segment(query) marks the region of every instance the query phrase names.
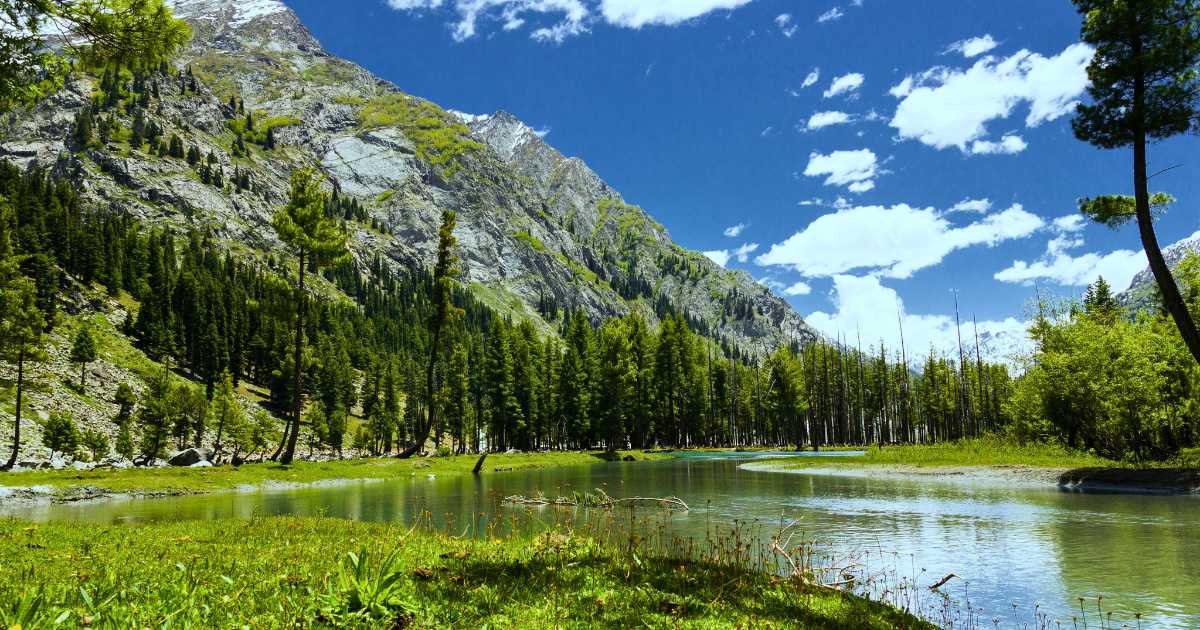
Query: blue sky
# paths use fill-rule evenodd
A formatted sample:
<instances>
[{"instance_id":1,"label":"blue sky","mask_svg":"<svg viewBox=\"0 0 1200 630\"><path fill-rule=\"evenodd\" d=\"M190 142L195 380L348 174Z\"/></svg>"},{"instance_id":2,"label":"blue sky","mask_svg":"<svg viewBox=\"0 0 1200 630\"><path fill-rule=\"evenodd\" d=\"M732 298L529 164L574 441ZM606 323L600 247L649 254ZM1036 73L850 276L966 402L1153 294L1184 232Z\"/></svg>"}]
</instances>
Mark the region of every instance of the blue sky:
<instances>
[{"instance_id":1,"label":"blue sky","mask_svg":"<svg viewBox=\"0 0 1200 630\"><path fill-rule=\"evenodd\" d=\"M983 330L1018 333L1035 284L1059 295L1078 293L1100 272L1119 285L1145 266L1134 227L1114 232L1073 219L1078 196L1131 191L1128 151L1100 151L1075 140L1069 127L1073 103L1082 98L1090 50L1078 42L1079 18L1068 0L947 1L819 0L285 0L329 50L445 107L476 114L505 109L547 134L546 140L567 155L581 157L630 201L647 209L682 244L762 278L826 333L896 343L896 310L902 307L909 344L920 347L949 340L955 288L965 317L977 316ZM1169 192L1181 201L1159 224L1160 241L1171 243L1197 231L1198 162L1192 137L1153 146L1151 170L1183 165L1155 179L1152 188Z\"/></svg>"}]
</instances>

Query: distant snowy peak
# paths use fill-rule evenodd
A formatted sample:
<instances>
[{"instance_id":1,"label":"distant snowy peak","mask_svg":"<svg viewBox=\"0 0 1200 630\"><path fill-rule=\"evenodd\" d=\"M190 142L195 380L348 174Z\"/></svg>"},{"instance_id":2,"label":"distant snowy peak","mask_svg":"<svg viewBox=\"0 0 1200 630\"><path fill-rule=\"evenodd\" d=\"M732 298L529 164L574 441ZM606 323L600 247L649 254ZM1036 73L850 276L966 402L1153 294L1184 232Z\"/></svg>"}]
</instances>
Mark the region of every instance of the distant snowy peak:
<instances>
[{"instance_id":1,"label":"distant snowy peak","mask_svg":"<svg viewBox=\"0 0 1200 630\"><path fill-rule=\"evenodd\" d=\"M168 0L168 3L173 5L173 11L177 17L195 20L223 20L234 27L243 26L259 18L290 13L290 9L279 0Z\"/></svg>"},{"instance_id":2,"label":"distant snowy peak","mask_svg":"<svg viewBox=\"0 0 1200 630\"><path fill-rule=\"evenodd\" d=\"M490 115L478 115L452 110L450 112L470 128L474 134L484 140L505 162L511 162L520 157L524 148L532 143L543 145L542 140L543 133L536 131L508 112L500 111Z\"/></svg>"}]
</instances>

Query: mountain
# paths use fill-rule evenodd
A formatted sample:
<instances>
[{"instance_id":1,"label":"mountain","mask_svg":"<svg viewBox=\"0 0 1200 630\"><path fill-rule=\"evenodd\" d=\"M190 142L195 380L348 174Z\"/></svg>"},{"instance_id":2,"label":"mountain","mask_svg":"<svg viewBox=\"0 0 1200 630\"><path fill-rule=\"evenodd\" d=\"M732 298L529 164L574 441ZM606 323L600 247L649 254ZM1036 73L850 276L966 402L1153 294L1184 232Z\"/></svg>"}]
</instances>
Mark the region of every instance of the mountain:
<instances>
[{"instance_id":1,"label":"mountain","mask_svg":"<svg viewBox=\"0 0 1200 630\"><path fill-rule=\"evenodd\" d=\"M1133 311L1137 311L1157 308L1157 284L1151 271L1148 266L1134 276L1129 287L1116 296L1119 303L1123 306ZM1162 253L1168 265L1173 271L1190 254L1200 254L1200 231L1165 248Z\"/></svg>"},{"instance_id":2,"label":"mountain","mask_svg":"<svg viewBox=\"0 0 1200 630\"><path fill-rule=\"evenodd\" d=\"M88 202L108 206L156 223L211 230L228 249L256 256L280 246L268 224L272 211L286 201L289 173L298 166L317 166L340 198L356 200L364 215L349 223L356 263L364 271L380 261L395 268L432 266L442 209L456 210L463 282L484 303L510 317L532 321L548 335L558 331L563 313L581 308L592 321L639 311L653 323L666 314L682 313L694 328L742 356L759 357L782 344L805 344L818 336L788 304L744 272L727 270L673 242L664 227L625 200L580 159L565 157L514 116L504 112L480 116L447 111L328 53L289 8L276 0L174 0L175 13L193 26L194 39L174 64L185 71L158 80L144 122L162 132L163 143L174 135L224 177L217 185L198 176L196 167L113 141L84 149L71 144L73 121L89 104L103 78L80 72L56 95L29 111L15 114L0 138L0 158L49 166L73 180ZM119 127L131 130L138 122L120 113ZM223 185L234 177L249 186ZM261 142L239 144L242 136Z\"/></svg>"}]
</instances>

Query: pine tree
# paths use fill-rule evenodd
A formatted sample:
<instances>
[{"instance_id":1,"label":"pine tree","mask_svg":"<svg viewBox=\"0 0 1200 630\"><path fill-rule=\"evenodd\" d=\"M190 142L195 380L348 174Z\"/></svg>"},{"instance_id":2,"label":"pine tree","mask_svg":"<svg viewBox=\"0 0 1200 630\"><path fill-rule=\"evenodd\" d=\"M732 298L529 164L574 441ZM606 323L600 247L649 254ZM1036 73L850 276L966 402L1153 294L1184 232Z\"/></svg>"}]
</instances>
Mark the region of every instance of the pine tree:
<instances>
[{"instance_id":1,"label":"pine tree","mask_svg":"<svg viewBox=\"0 0 1200 630\"><path fill-rule=\"evenodd\" d=\"M26 367L29 362L40 362L45 360L45 322L42 311L38 308L35 283L20 273L16 258L10 256L0 260L0 359L16 365L16 383L13 442L12 452L2 470L10 470L16 463L20 448L20 432L24 403L23 396L26 384ZM6 234L0 234L0 251L9 251ZM0 224L5 222L2 209L0 209Z\"/></svg>"},{"instance_id":2,"label":"pine tree","mask_svg":"<svg viewBox=\"0 0 1200 630\"><path fill-rule=\"evenodd\" d=\"M107 438L103 433L93 430L83 430L80 435L80 444L89 452L92 461L99 461L108 455L109 448L109 443Z\"/></svg>"},{"instance_id":3,"label":"pine tree","mask_svg":"<svg viewBox=\"0 0 1200 630\"><path fill-rule=\"evenodd\" d=\"M227 427L232 426L239 427L245 424L245 414L241 404L236 397L231 374L226 370L221 373L217 387L210 407L213 420L215 421L217 433L214 444L214 459L220 455L221 450Z\"/></svg>"},{"instance_id":4,"label":"pine tree","mask_svg":"<svg viewBox=\"0 0 1200 630\"><path fill-rule=\"evenodd\" d=\"M44 446L50 449L52 457L56 451L68 457L73 458L78 447L80 437L73 419L68 414L56 411L51 413L43 429L42 440Z\"/></svg>"},{"instance_id":5,"label":"pine tree","mask_svg":"<svg viewBox=\"0 0 1200 630\"><path fill-rule=\"evenodd\" d=\"M324 216L324 194L320 188L320 179L312 169L302 169L295 172L291 179L291 192L288 204L276 212L272 220L272 225L280 240L291 249L298 259L297 270L294 364L300 366L304 342L304 319L307 297L304 284L307 267L319 268L348 260L349 255L346 245L347 236L335 223ZM296 369L294 373L294 395L291 426L285 431L287 443L280 462L287 464L292 461L301 420L302 402L302 370Z\"/></svg>"},{"instance_id":6,"label":"pine tree","mask_svg":"<svg viewBox=\"0 0 1200 630\"><path fill-rule=\"evenodd\" d=\"M80 327L74 339L70 354L70 361L80 365L80 392L84 391L86 387L86 373L87 365L98 358L95 342L91 334L89 326L85 325Z\"/></svg>"},{"instance_id":7,"label":"pine tree","mask_svg":"<svg viewBox=\"0 0 1200 630\"><path fill-rule=\"evenodd\" d=\"M1102 277L1098 277L1096 282L1087 288L1083 301L1085 313L1101 322L1112 323L1119 313L1120 307L1111 292L1110 286Z\"/></svg>"},{"instance_id":8,"label":"pine tree","mask_svg":"<svg viewBox=\"0 0 1200 630\"><path fill-rule=\"evenodd\" d=\"M433 312L427 321L430 343L426 365L426 419L418 419L420 426L416 429L414 442L398 456L402 458L409 458L423 447L435 422L437 390L434 385L434 372L443 351L443 334L447 325L462 315L462 311L452 304L452 290L459 271L457 267L458 259L454 251L457 241L453 234L456 223L456 215L453 211L445 210L442 215L437 256L433 279ZM482 456L476 466L476 471L482 464Z\"/></svg>"},{"instance_id":9,"label":"pine tree","mask_svg":"<svg viewBox=\"0 0 1200 630\"><path fill-rule=\"evenodd\" d=\"M1200 334L1162 253L1154 229L1154 206L1164 207L1170 200L1164 195L1151 195L1148 188L1147 143L1192 131L1200 114L1200 33L1199 29L1200 0L1073 0L1083 18L1082 40L1096 49L1088 68L1089 92L1093 103L1080 105L1072 125L1077 138L1107 150L1132 145L1134 197L1108 196L1081 200L1080 209L1093 220L1115 228L1135 218L1146 256L1166 307L1194 359L1200 363Z\"/></svg>"}]
</instances>

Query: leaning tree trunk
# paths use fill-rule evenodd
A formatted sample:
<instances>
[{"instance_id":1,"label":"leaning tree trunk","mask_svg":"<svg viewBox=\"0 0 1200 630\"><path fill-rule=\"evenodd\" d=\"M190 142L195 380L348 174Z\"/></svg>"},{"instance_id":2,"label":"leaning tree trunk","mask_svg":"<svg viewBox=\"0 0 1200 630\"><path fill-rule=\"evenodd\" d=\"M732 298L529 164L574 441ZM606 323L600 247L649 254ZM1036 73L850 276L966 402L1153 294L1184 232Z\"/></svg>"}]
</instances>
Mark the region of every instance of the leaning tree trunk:
<instances>
[{"instance_id":1,"label":"leaning tree trunk","mask_svg":"<svg viewBox=\"0 0 1200 630\"><path fill-rule=\"evenodd\" d=\"M1144 132L1139 129L1135 132L1134 151L1134 173L1136 216L1141 240L1151 269L1161 293L1164 305L1174 321L1186 346L1196 361L1200 364L1200 335L1160 248L1154 229L1149 200L1146 161L1146 142ZM1141 82L1135 88L1135 92L1141 92ZM1135 100L1140 102L1140 94L1135 94Z\"/></svg>"},{"instance_id":2,"label":"leaning tree trunk","mask_svg":"<svg viewBox=\"0 0 1200 630\"><path fill-rule=\"evenodd\" d=\"M20 427L22 411L23 377L24 350L23 349L18 352L16 389L16 401L13 442L13 448L9 459L3 467L3 470L11 470L16 464L19 455L20 439Z\"/></svg>"},{"instance_id":3,"label":"leaning tree trunk","mask_svg":"<svg viewBox=\"0 0 1200 630\"><path fill-rule=\"evenodd\" d=\"M300 426L302 405L302 356L305 295L304 291L305 269L305 256L302 250L299 256L297 310L297 318L293 370L293 417L291 421L291 431L287 438L287 447L280 461L284 464L290 464L293 459Z\"/></svg>"}]
</instances>

